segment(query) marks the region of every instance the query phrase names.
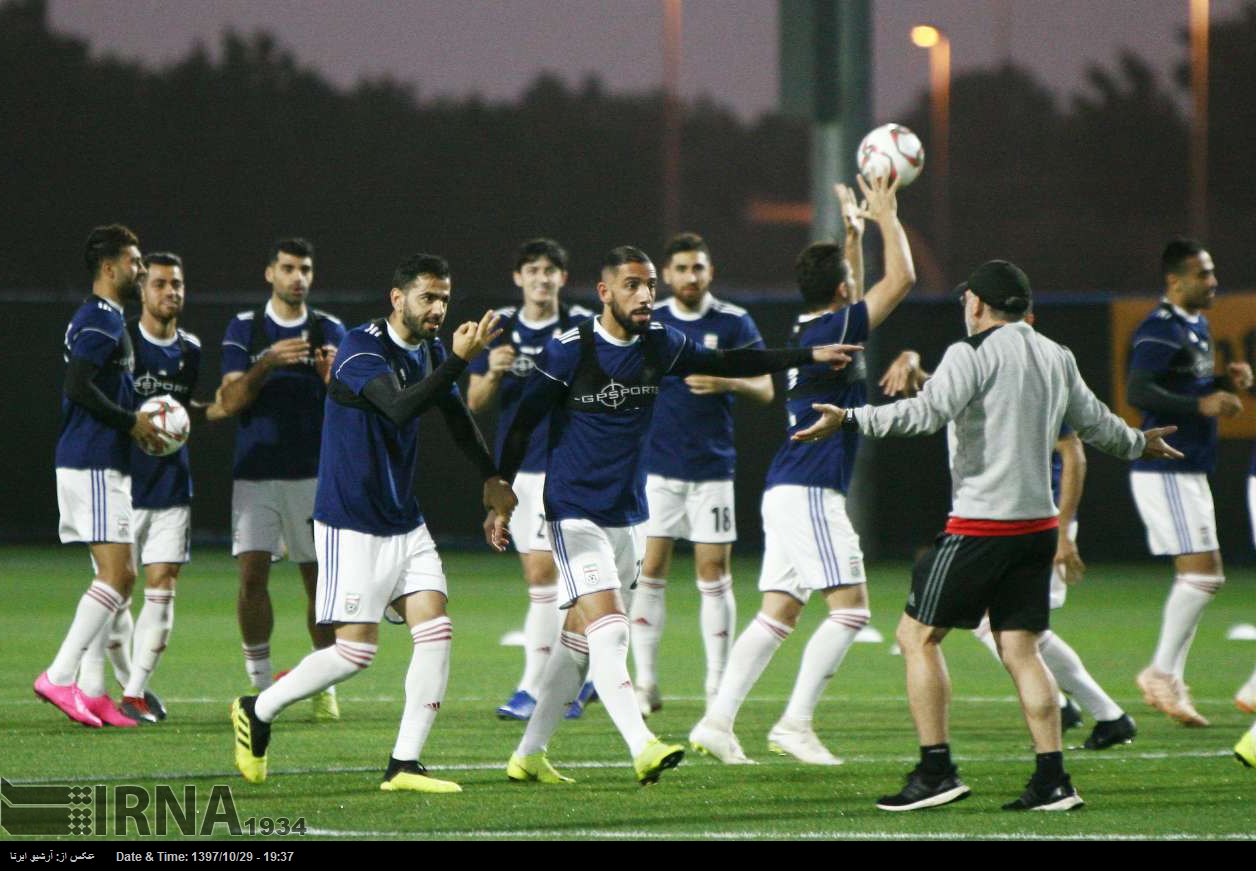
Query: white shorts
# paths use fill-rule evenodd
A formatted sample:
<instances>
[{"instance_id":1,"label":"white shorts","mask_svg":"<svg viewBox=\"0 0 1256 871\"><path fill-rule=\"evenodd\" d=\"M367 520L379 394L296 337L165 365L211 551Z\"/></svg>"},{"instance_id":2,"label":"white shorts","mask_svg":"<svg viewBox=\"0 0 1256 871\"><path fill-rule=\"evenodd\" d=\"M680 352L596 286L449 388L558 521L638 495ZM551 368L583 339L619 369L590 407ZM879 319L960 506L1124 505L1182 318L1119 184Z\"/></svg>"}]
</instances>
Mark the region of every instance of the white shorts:
<instances>
[{"instance_id":1,"label":"white shorts","mask_svg":"<svg viewBox=\"0 0 1256 871\"><path fill-rule=\"evenodd\" d=\"M318 572L315 612L319 623L379 623L388 607L399 598L423 591L439 592L447 597L447 586L442 564L431 536L425 524L407 533L390 536L377 536L346 529L340 529L315 521L315 543L317 552Z\"/></svg>"},{"instance_id":2,"label":"white shorts","mask_svg":"<svg viewBox=\"0 0 1256 871\"><path fill-rule=\"evenodd\" d=\"M190 558L190 506L183 505L160 509L147 509L137 508L133 510L134 539L133 547L136 563L141 566L160 563L181 564L187 563Z\"/></svg>"},{"instance_id":3,"label":"white shorts","mask_svg":"<svg viewBox=\"0 0 1256 871\"><path fill-rule=\"evenodd\" d=\"M1065 604L1068 586L1064 579L1064 570L1062 564L1056 564L1053 571L1050 590L1049 606L1052 610L1060 608ZM1078 527L1078 522L1074 519L1070 524L1068 531L1069 540L1075 542L1077 537Z\"/></svg>"},{"instance_id":4,"label":"white shorts","mask_svg":"<svg viewBox=\"0 0 1256 871\"><path fill-rule=\"evenodd\" d=\"M649 537L687 540L699 543L721 544L734 542L737 537L736 533L734 503L734 484L732 480L695 482L649 475L645 484L650 516L645 525L645 534Z\"/></svg>"},{"instance_id":5,"label":"white shorts","mask_svg":"<svg viewBox=\"0 0 1256 871\"><path fill-rule=\"evenodd\" d=\"M645 537L642 526L618 527L601 527L587 519L568 519L549 523L549 528L555 561L564 589L559 598L559 608L570 608L580 596L603 591L635 587L644 557Z\"/></svg>"},{"instance_id":6,"label":"white shorts","mask_svg":"<svg viewBox=\"0 0 1256 871\"><path fill-rule=\"evenodd\" d=\"M133 540L133 530L130 476L116 470L104 470L57 468L56 474L59 515L59 535L61 543L115 543L130 544Z\"/></svg>"},{"instance_id":7,"label":"white shorts","mask_svg":"<svg viewBox=\"0 0 1256 871\"><path fill-rule=\"evenodd\" d=\"M1256 546L1256 475L1248 477L1248 497L1249 517L1252 527L1253 541L1253 545Z\"/></svg>"},{"instance_id":8,"label":"white shorts","mask_svg":"<svg viewBox=\"0 0 1256 871\"><path fill-rule=\"evenodd\" d=\"M1209 552L1219 549L1213 501L1205 473L1178 473L1132 472L1130 478L1134 500L1147 532L1148 547L1153 555L1177 555Z\"/></svg>"},{"instance_id":9,"label":"white shorts","mask_svg":"<svg viewBox=\"0 0 1256 871\"><path fill-rule=\"evenodd\" d=\"M299 564L313 563L316 559L313 537L313 513L317 483L316 479L270 480L264 481L234 480L232 494L232 556L253 551L268 551L275 561L285 556Z\"/></svg>"},{"instance_id":10,"label":"white shorts","mask_svg":"<svg viewBox=\"0 0 1256 871\"><path fill-rule=\"evenodd\" d=\"M865 583L866 579L859 539L845 512L845 497L835 489L794 485L778 485L765 491L762 502L765 549L759 584L760 591L783 592L805 603L812 591Z\"/></svg>"},{"instance_id":11,"label":"white shorts","mask_svg":"<svg viewBox=\"0 0 1256 871\"><path fill-rule=\"evenodd\" d=\"M544 513L543 497L545 477L545 473L527 473L519 472L515 477L511 487L519 500L509 524L509 531L516 550L521 555L536 551L543 551L547 552L551 550Z\"/></svg>"}]
</instances>

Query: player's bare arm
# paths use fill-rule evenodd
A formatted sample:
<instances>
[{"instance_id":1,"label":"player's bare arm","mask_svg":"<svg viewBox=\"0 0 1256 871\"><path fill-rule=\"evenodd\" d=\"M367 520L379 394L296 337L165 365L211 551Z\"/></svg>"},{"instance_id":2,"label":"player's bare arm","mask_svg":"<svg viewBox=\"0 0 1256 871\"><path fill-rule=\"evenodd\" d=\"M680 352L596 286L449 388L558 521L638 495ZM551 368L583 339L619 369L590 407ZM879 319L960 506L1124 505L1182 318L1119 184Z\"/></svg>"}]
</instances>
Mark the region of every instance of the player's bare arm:
<instances>
[{"instance_id":1,"label":"player's bare arm","mask_svg":"<svg viewBox=\"0 0 1256 871\"><path fill-rule=\"evenodd\" d=\"M488 370L483 374L472 374L468 385L467 402L471 410L477 413L487 410L495 399L505 373L510 370L516 356L515 347L507 344L488 350Z\"/></svg>"},{"instance_id":2,"label":"player's bare arm","mask_svg":"<svg viewBox=\"0 0 1256 871\"><path fill-rule=\"evenodd\" d=\"M843 243L844 255L850 268L853 284L849 294L849 302L853 303L862 300L865 294L864 277L864 265L862 253L862 244L865 227L864 213L867 207L867 202L859 202L853 189L846 185L840 183L835 186L835 192L838 199L844 227L844 238Z\"/></svg>"},{"instance_id":3,"label":"player's bare arm","mask_svg":"<svg viewBox=\"0 0 1256 871\"><path fill-rule=\"evenodd\" d=\"M1054 563L1063 568L1064 582L1071 585L1081 582L1085 568L1076 544L1069 535L1070 527L1076 518L1086 474L1086 458L1083 444L1075 433L1070 433L1057 441L1055 448L1060 453L1062 461L1059 500L1059 524L1057 548Z\"/></svg>"},{"instance_id":4,"label":"player's bare arm","mask_svg":"<svg viewBox=\"0 0 1256 871\"><path fill-rule=\"evenodd\" d=\"M315 370L325 385L330 383L335 359L337 354L337 347L329 344L315 350L313 357L313 363Z\"/></svg>"},{"instance_id":5,"label":"player's bare arm","mask_svg":"<svg viewBox=\"0 0 1256 871\"><path fill-rule=\"evenodd\" d=\"M234 416L249 407L259 396L267 376L271 371L279 367L298 364L307 360L311 354L308 340L294 337L274 342L247 371L225 373L221 383L221 398L220 403L224 416Z\"/></svg>"},{"instance_id":6,"label":"player's bare arm","mask_svg":"<svg viewBox=\"0 0 1256 871\"><path fill-rule=\"evenodd\" d=\"M879 381L879 385L884 394L891 397L911 397L917 394L932 375L923 369L919 354L913 350L904 350L895 359Z\"/></svg>"},{"instance_id":7,"label":"player's bare arm","mask_svg":"<svg viewBox=\"0 0 1256 871\"><path fill-rule=\"evenodd\" d=\"M714 395L724 393L731 393L754 401L761 404L770 404L774 397L774 388L770 374L748 378L727 378L705 375L690 375L685 378L685 383L694 395Z\"/></svg>"},{"instance_id":8,"label":"player's bare arm","mask_svg":"<svg viewBox=\"0 0 1256 871\"><path fill-rule=\"evenodd\" d=\"M860 175L857 181L866 200L866 208L860 211L862 215L878 224L883 239L885 274L866 294L865 301L867 306L870 329L876 328L904 299L916 281L915 269L906 233L898 218L896 194L898 179L888 184L885 177L876 178L871 185Z\"/></svg>"}]
</instances>

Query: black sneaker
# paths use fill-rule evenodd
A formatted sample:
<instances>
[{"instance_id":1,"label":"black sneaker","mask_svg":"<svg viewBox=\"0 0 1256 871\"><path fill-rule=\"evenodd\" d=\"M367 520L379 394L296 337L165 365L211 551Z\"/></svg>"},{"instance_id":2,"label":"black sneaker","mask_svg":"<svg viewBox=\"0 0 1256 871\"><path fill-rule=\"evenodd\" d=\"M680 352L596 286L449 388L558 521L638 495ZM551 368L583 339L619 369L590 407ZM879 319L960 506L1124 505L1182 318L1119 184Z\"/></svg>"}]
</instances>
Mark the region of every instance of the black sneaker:
<instances>
[{"instance_id":1,"label":"black sneaker","mask_svg":"<svg viewBox=\"0 0 1256 871\"><path fill-rule=\"evenodd\" d=\"M958 777L957 770L953 765L946 774L938 776L927 775L919 766L907 775L905 787L896 795L884 796L877 801L877 808L888 811L908 811L939 806L961 800L969 796L970 790Z\"/></svg>"},{"instance_id":2,"label":"black sneaker","mask_svg":"<svg viewBox=\"0 0 1256 871\"><path fill-rule=\"evenodd\" d=\"M160 697L150 690L146 690L144 694L143 698L149 709L157 718L160 721L164 721L167 717L167 712L164 703Z\"/></svg>"},{"instance_id":3,"label":"black sneaker","mask_svg":"<svg viewBox=\"0 0 1256 871\"><path fill-rule=\"evenodd\" d=\"M1083 724L1083 718L1081 710L1071 698L1066 697L1065 703L1060 707L1061 727L1062 731L1067 731Z\"/></svg>"},{"instance_id":4,"label":"black sneaker","mask_svg":"<svg viewBox=\"0 0 1256 871\"><path fill-rule=\"evenodd\" d=\"M1096 723L1090 735L1083 744L1084 749L1093 750L1102 750L1118 744L1130 744L1137 734L1136 723L1126 714L1122 714L1119 718L1108 721L1101 721Z\"/></svg>"},{"instance_id":5,"label":"black sneaker","mask_svg":"<svg viewBox=\"0 0 1256 871\"><path fill-rule=\"evenodd\" d=\"M1061 780L1051 786L1040 786L1035 780L1031 779L1025 791L1020 798L1003 806L1003 810L1020 811L1026 810L1049 811L1066 811L1083 806L1084 802L1072 786L1069 778L1066 774Z\"/></svg>"}]
</instances>

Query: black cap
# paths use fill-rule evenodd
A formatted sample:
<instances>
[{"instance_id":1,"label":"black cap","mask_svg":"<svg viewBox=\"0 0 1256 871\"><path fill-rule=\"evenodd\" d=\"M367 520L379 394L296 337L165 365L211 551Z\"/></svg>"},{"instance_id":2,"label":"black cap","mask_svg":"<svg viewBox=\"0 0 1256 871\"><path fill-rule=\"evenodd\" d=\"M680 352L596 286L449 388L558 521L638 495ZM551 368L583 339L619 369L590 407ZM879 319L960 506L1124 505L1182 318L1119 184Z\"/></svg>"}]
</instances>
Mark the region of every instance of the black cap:
<instances>
[{"instance_id":1,"label":"black cap","mask_svg":"<svg viewBox=\"0 0 1256 871\"><path fill-rule=\"evenodd\" d=\"M984 302L997 310L1017 314L1027 311L1032 303L1032 293L1027 275L1019 268L1010 262L1002 260L990 260L976 268L966 281L956 287L955 292L961 296L965 290L970 290Z\"/></svg>"}]
</instances>

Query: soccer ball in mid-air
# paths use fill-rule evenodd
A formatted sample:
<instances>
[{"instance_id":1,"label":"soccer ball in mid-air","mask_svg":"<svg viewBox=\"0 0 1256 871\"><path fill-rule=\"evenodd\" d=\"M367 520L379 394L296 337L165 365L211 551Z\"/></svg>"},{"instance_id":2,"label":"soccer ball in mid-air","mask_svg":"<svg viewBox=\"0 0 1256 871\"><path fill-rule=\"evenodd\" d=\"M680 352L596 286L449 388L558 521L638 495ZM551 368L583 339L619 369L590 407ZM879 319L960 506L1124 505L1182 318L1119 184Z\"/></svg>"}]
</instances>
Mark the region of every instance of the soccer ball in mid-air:
<instances>
[{"instance_id":1,"label":"soccer ball in mid-air","mask_svg":"<svg viewBox=\"0 0 1256 871\"><path fill-rule=\"evenodd\" d=\"M925 158L924 148L916 134L906 127L898 124L891 123L880 126L868 133L861 142L857 154L858 171L870 182L875 178L888 177L889 182L899 179L899 187L905 187L913 182L923 169Z\"/></svg>"},{"instance_id":2,"label":"soccer ball in mid-air","mask_svg":"<svg viewBox=\"0 0 1256 871\"><path fill-rule=\"evenodd\" d=\"M139 410L151 414L153 423L161 432L161 449L155 451L141 445L141 449L153 456L167 456L176 452L186 443L190 432L190 419L185 407L169 395L151 397L143 403Z\"/></svg>"}]
</instances>

